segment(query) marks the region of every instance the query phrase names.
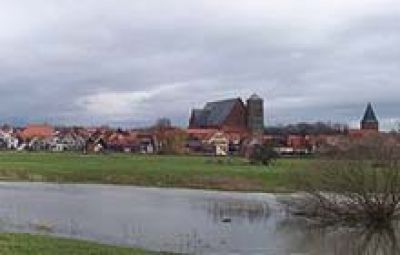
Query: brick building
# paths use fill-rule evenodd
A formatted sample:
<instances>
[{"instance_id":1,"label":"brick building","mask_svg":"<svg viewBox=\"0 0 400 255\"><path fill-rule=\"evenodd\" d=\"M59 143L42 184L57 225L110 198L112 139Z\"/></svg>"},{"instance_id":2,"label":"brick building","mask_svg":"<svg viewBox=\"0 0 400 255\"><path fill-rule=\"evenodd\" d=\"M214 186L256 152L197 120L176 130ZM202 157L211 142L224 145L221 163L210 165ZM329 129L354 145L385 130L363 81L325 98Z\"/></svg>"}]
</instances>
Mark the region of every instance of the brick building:
<instances>
[{"instance_id":1,"label":"brick building","mask_svg":"<svg viewBox=\"0 0 400 255\"><path fill-rule=\"evenodd\" d=\"M194 109L192 112L189 123L189 129L230 129L241 130L253 133L262 133L264 129L264 112L263 99L254 94L244 103L241 98L236 98L212 102L208 102L203 109Z\"/></svg>"}]
</instances>

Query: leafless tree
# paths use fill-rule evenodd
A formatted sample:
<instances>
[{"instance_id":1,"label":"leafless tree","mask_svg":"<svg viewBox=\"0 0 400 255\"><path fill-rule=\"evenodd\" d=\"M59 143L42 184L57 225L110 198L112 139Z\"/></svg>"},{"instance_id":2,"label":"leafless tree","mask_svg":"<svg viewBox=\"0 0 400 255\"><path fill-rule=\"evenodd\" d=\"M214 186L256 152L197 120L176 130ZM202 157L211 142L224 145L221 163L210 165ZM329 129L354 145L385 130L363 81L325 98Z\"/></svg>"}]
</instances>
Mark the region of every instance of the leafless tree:
<instances>
[{"instance_id":1,"label":"leafless tree","mask_svg":"<svg viewBox=\"0 0 400 255\"><path fill-rule=\"evenodd\" d=\"M360 224L387 224L400 215L400 148L397 134L377 135L351 142L349 147L345 150L340 150L336 155L316 160L314 168L297 176L298 186L304 193L294 197L288 202L291 212L323 224L343 223Z\"/></svg>"}]
</instances>

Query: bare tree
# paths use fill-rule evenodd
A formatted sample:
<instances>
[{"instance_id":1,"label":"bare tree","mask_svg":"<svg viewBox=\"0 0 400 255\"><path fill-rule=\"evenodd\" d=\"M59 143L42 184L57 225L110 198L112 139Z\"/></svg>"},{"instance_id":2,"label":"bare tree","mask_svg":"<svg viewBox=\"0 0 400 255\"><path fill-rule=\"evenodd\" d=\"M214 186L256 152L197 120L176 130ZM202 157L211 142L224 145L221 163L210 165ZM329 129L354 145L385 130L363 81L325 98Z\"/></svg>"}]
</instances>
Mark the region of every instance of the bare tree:
<instances>
[{"instance_id":1,"label":"bare tree","mask_svg":"<svg viewBox=\"0 0 400 255\"><path fill-rule=\"evenodd\" d=\"M170 128L172 127L172 123L170 119L168 118L162 117L164 118L161 118L157 119L157 120L154 127L158 129L163 128Z\"/></svg>"},{"instance_id":2,"label":"bare tree","mask_svg":"<svg viewBox=\"0 0 400 255\"><path fill-rule=\"evenodd\" d=\"M304 216L323 224L342 223L387 224L399 216L400 212L400 150L397 135L379 135L352 142L346 151L341 150L336 155L318 160L314 168L298 176L298 187L305 193L289 200L289 207L293 213Z\"/></svg>"}]
</instances>

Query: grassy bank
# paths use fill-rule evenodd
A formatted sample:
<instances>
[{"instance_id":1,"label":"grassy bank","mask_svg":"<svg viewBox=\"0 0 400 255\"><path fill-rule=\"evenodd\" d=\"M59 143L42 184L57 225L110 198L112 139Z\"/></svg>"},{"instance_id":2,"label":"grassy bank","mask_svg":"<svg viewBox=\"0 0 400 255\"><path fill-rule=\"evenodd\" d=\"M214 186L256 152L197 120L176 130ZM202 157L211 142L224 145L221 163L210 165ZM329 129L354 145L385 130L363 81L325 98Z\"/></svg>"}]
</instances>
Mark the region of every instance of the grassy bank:
<instances>
[{"instance_id":1,"label":"grassy bank","mask_svg":"<svg viewBox=\"0 0 400 255\"><path fill-rule=\"evenodd\" d=\"M294 187L291 180L292 171L306 169L309 165L311 160L301 159L280 159L272 167L250 165L242 159L236 158L228 162L221 163L208 157L182 156L154 156L123 154L97 155L87 155L64 153L24 153L8 152L0 154L0 179L15 181L41 181L75 183L100 183L163 187L179 187L223 190L246 191L281 192L293 190Z\"/></svg>"},{"instance_id":2,"label":"grassy bank","mask_svg":"<svg viewBox=\"0 0 400 255\"><path fill-rule=\"evenodd\" d=\"M0 254L15 255L69 255L85 255L89 254L94 255L144 255L159 254L138 249L117 247L104 245L88 242L56 238L26 234L0 234Z\"/></svg>"}]
</instances>

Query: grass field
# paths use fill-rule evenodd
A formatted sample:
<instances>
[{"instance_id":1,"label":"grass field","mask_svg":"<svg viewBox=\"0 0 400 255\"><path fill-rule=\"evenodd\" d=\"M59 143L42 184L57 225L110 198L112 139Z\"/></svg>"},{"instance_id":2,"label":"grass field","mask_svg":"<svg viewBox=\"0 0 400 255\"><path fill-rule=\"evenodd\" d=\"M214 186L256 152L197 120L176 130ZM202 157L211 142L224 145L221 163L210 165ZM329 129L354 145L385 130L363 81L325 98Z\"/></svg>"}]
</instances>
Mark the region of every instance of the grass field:
<instances>
[{"instance_id":1,"label":"grass field","mask_svg":"<svg viewBox=\"0 0 400 255\"><path fill-rule=\"evenodd\" d=\"M0 254L15 255L89 255L151 255L160 254L132 248L123 248L98 244L89 242L79 241L49 237L26 234L0 234Z\"/></svg>"},{"instance_id":2,"label":"grass field","mask_svg":"<svg viewBox=\"0 0 400 255\"><path fill-rule=\"evenodd\" d=\"M267 167L259 165L255 166L251 165L239 158L234 158L229 162L219 163L211 158L194 156L167 156L120 154L98 155L86 155L67 153L29 153L5 152L0 154L0 179L14 181L38 181L72 183L100 183L163 187L177 187L242 191L284 192L293 190L290 174L294 171L304 169L310 165L311 159L280 159L273 166Z\"/></svg>"}]
</instances>

